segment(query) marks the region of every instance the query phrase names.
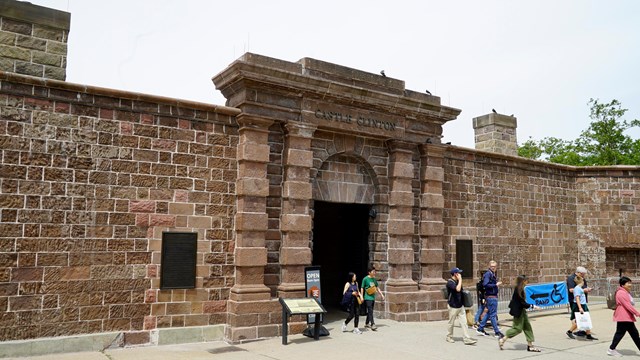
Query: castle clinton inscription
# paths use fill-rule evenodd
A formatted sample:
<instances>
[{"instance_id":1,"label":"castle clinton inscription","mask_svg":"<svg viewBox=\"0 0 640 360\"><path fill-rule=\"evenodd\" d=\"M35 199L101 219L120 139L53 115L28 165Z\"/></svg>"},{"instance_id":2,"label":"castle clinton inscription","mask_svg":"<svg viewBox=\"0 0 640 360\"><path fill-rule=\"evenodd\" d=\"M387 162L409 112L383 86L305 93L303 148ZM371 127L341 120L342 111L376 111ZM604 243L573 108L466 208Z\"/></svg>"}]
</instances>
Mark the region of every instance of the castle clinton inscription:
<instances>
[{"instance_id":1,"label":"castle clinton inscription","mask_svg":"<svg viewBox=\"0 0 640 360\"><path fill-rule=\"evenodd\" d=\"M303 121L311 122L317 124L320 128L342 130L351 132L366 133L386 137L398 137L404 130L404 121L401 117L369 111L363 109L353 108L332 104L306 101L303 112Z\"/></svg>"}]
</instances>

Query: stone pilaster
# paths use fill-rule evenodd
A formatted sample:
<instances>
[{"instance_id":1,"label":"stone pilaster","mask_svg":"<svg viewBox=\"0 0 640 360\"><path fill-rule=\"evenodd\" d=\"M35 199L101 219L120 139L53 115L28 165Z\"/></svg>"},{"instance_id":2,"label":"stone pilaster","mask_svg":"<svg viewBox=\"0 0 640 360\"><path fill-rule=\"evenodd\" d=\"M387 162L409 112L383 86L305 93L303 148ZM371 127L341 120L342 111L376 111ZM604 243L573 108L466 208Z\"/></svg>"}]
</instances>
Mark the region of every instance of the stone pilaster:
<instances>
[{"instance_id":1,"label":"stone pilaster","mask_svg":"<svg viewBox=\"0 0 640 360\"><path fill-rule=\"evenodd\" d=\"M426 292L424 297L427 314L427 319L432 320L446 317L446 302L441 298L440 288L446 283L442 277L442 269L444 261L444 246L443 240L444 232L443 211L444 207L443 184L444 178L443 159L445 147L438 145L425 144L420 146L421 157L420 180L420 202L419 206L420 212L419 232L420 240L420 257L421 279L419 283L420 289Z\"/></svg>"},{"instance_id":2,"label":"stone pilaster","mask_svg":"<svg viewBox=\"0 0 640 360\"><path fill-rule=\"evenodd\" d=\"M413 150L415 145L399 141L392 141L388 143L390 152L389 179L390 190L389 199L389 212L388 227L389 245L388 249L389 277L387 285L395 290L409 286L414 291L416 284L411 277L414 254L412 247L412 239L414 232L414 223L412 219L412 210L414 203L412 184L414 167L412 163Z\"/></svg>"},{"instance_id":3,"label":"stone pilaster","mask_svg":"<svg viewBox=\"0 0 640 360\"><path fill-rule=\"evenodd\" d=\"M421 161L420 178L421 182L419 235L421 240L420 260L421 272L420 289L435 290L434 286L439 288L444 282L442 278L442 266L444 262L444 250L443 243L444 227L443 216L444 200L442 184L444 180L443 160L444 146L423 144L420 149L421 153Z\"/></svg>"},{"instance_id":4,"label":"stone pilaster","mask_svg":"<svg viewBox=\"0 0 640 360\"><path fill-rule=\"evenodd\" d=\"M264 267L267 263L267 250L265 246L265 234L268 229L266 206L266 199L269 194L269 186L267 176L267 164L269 160L268 129L272 121L250 116L240 115L237 120L239 125L239 140L237 152L238 162L238 175L236 184L237 198L237 212L235 218L236 247L234 252L235 262L235 283L230 292L229 305L229 327L227 336L232 342L260 337L260 327L270 325L269 313L277 311L277 303L271 300L270 290L264 283Z\"/></svg>"},{"instance_id":5,"label":"stone pilaster","mask_svg":"<svg viewBox=\"0 0 640 360\"><path fill-rule=\"evenodd\" d=\"M287 131L284 155L284 180L282 192L283 201L282 206L281 222L282 240L280 252L281 276L281 283L278 287L278 296L283 298L292 297L304 297L305 286L304 267L311 264L312 254L309 245L309 238L312 227L312 221L309 211L309 204L312 197L312 186L310 182L310 170L313 164L313 153L311 149L311 142L316 126L308 124L291 122L284 125Z\"/></svg>"}]
</instances>

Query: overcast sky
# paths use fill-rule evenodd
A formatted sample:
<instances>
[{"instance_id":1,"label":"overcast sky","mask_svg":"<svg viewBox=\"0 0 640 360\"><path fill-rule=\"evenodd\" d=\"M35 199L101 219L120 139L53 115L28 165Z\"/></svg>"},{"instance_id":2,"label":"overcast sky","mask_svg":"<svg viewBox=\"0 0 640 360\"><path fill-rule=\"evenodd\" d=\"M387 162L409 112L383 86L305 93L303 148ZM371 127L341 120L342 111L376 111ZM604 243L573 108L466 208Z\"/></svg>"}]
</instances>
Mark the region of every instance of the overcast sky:
<instances>
[{"instance_id":1,"label":"overcast sky","mask_svg":"<svg viewBox=\"0 0 640 360\"><path fill-rule=\"evenodd\" d=\"M528 1L371 1L308 1L102 0L30 0L35 4L71 12L67 74L68 82L139 92L224 105L225 100L210 79L247 51L294 62L306 56L374 73L384 69L388 77L404 80L408 89L419 91L429 90L442 99L442 104L463 110L458 119L444 126L444 140L459 146L474 147L472 118L489 113L494 107L498 112L518 117L518 142L550 136L573 140L590 124L588 99L599 98L603 103L617 98L629 111L625 119L640 118L640 0L591 1L544 0ZM629 134L639 139L640 129Z\"/></svg>"}]
</instances>

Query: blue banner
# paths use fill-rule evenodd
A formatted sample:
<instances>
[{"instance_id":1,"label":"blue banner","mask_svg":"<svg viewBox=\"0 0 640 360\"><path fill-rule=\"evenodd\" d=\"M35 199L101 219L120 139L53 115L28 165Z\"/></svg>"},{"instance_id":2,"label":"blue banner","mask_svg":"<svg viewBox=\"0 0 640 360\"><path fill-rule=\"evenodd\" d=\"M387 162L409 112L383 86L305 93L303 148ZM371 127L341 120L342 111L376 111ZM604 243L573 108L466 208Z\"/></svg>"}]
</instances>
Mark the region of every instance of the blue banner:
<instances>
[{"instance_id":1,"label":"blue banner","mask_svg":"<svg viewBox=\"0 0 640 360\"><path fill-rule=\"evenodd\" d=\"M568 304L568 296L567 287L565 282L557 282L555 283L550 283L530 285L526 286L525 291L526 301L530 304L536 305L540 307L544 307L564 304Z\"/></svg>"}]
</instances>

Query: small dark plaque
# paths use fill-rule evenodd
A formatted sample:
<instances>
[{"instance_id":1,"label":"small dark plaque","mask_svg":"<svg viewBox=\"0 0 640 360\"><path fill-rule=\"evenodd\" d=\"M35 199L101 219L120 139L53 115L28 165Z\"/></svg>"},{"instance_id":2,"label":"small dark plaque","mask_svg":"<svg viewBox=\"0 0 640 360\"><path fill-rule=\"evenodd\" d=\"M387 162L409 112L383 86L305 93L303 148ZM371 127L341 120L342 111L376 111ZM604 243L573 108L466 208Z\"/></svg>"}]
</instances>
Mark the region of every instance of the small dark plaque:
<instances>
[{"instance_id":1,"label":"small dark plaque","mask_svg":"<svg viewBox=\"0 0 640 360\"><path fill-rule=\"evenodd\" d=\"M161 263L161 289L182 289L195 288L196 261L197 245L197 233L179 233L163 232Z\"/></svg>"},{"instance_id":2,"label":"small dark plaque","mask_svg":"<svg viewBox=\"0 0 640 360\"><path fill-rule=\"evenodd\" d=\"M468 240L456 239L456 266L463 270L464 272L463 274L468 278L474 278L473 265L473 255L472 240Z\"/></svg>"}]
</instances>

